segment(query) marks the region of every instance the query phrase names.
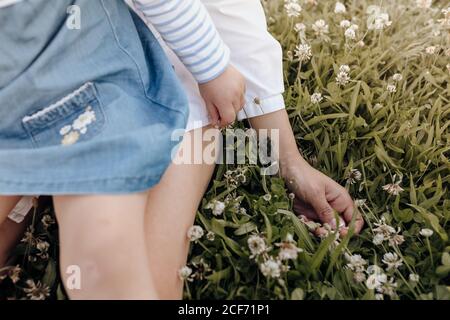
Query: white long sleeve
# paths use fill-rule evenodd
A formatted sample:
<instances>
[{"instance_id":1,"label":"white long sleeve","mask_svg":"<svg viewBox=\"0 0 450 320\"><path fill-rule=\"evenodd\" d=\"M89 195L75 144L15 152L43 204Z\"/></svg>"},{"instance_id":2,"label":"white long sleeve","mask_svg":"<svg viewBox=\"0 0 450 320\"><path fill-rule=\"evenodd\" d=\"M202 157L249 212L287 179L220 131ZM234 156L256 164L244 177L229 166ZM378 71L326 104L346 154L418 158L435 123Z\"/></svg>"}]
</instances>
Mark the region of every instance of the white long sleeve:
<instances>
[{"instance_id":1,"label":"white long sleeve","mask_svg":"<svg viewBox=\"0 0 450 320\"><path fill-rule=\"evenodd\" d=\"M204 83L216 78L225 70L229 63L230 59L230 51L219 35L207 11L201 1L197 0L133 0L137 10L141 11L150 24L152 24L168 45L192 74L198 83Z\"/></svg>"}]
</instances>

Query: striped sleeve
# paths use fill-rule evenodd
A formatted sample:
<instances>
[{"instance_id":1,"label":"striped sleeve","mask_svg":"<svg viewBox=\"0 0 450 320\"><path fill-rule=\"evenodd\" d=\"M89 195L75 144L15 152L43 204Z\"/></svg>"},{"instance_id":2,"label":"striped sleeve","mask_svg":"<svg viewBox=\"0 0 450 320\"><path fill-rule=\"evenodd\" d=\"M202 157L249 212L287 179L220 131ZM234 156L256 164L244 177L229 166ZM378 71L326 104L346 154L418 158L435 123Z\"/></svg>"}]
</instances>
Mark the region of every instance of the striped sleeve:
<instances>
[{"instance_id":1,"label":"striped sleeve","mask_svg":"<svg viewBox=\"0 0 450 320\"><path fill-rule=\"evenodd\" d=\"M164 40L168 45L176 54L196 79L198 83L205 83L214 79L224 72L228 65L230 60L230 51L221 38L213 22L206 9L200 0L133 0L137 9L141 11L145 17L155 28L161 35Z\"/></svg>"}]
</instances>

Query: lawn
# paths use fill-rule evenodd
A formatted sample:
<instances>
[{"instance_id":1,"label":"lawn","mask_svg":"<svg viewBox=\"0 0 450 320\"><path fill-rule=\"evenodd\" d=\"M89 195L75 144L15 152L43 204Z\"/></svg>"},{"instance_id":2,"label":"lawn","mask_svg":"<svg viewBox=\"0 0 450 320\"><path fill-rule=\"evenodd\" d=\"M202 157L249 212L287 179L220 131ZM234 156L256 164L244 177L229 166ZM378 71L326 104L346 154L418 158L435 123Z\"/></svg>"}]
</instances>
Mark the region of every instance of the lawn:
<instances>
[{"instance_id":1,"label":"lawn","mask_svg":"<svg viewBox=\"0 0 450 320\"><path fill-rule=\"evenodd\" d=\"M269 30L280 42L284 50L285 96L287 108L300 150L309 163L336 180L349 190L366 222L362 235L340 239L332 230L319 239L311 232L317 225L298 218L293 209L293 196L278 176L261 176L261 167L253 165L220 165L198 211L195 228L189 234L192 241L188 265L179 271L186 284L185 299L450 299L450 201L449 192L450 170L450 9L448 1L406 0L389 1L357 0L342 1L342 5L330 0L265 0L264 5L267 13ZM51 299L65 298L57 273L57 251L56 226L47 205L36 210L33 227L15 251L20 263L0 285L0 297L20 298L32 296L30 289L37 287L48 289Z\"/></svg>"}]
</instances>

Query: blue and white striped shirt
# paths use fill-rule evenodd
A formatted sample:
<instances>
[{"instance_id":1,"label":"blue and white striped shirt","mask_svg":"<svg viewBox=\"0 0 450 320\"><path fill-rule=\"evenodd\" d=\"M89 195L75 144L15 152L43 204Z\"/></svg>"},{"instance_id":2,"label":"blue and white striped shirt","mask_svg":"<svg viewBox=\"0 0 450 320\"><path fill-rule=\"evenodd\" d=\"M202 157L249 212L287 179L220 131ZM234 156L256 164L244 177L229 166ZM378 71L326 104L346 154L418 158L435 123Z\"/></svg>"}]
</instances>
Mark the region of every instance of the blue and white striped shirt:
<instances>
[{"instance_id":1,"label":"blue and white striped shirt","mask_svg":"<svg viewBox=\"0 0 450 320\"><path fill-rule=\"evenodd\" d=\"M199 83L204 83L216 78L225 70L229 63L230 59L230 51L221 38L216 29L206 9L200 0L133 0L137 9L142 12L145 17L155 28L160 34L169 47L173 50Z\"/></svg>"}]
</instances>

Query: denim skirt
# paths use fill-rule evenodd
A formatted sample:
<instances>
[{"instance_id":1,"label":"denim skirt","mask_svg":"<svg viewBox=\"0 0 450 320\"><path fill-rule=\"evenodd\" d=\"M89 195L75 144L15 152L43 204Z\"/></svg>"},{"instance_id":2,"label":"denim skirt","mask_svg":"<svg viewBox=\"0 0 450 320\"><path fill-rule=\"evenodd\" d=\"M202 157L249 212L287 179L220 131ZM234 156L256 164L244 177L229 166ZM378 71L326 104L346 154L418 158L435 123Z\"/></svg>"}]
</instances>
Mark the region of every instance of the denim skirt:
<instances>
[{"instance_id":1,"label":"denim skirt","mask_svg":"<svg viewBox=\"0 0 450 320\"><path fill-rule=\"evenodd\" d=\"M122 1L100 0L27 0L0 9L0 195L69 194L109 194L138 192L148 189L158 182L170 162L179 142L180 131L185 128L188 115L188 102L172 67L157 41L144 23Z\"/></svg>"}]
</instances>

